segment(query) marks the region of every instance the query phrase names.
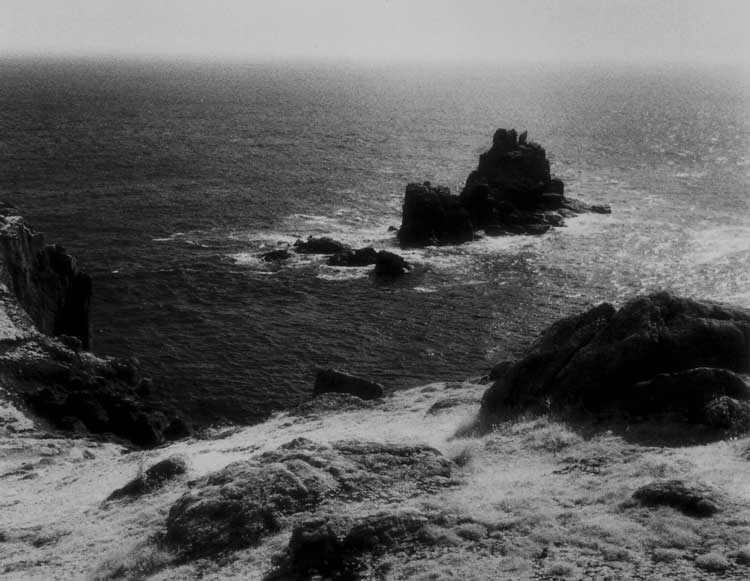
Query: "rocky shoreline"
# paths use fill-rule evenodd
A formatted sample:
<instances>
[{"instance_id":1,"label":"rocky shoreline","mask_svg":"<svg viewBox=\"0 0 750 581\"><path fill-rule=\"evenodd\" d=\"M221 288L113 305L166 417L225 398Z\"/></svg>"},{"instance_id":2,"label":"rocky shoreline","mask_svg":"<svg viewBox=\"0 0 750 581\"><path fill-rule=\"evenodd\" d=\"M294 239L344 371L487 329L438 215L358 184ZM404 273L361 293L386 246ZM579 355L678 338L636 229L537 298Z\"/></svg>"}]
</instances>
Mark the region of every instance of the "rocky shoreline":
<instances>
[{"instance_id":1,"label":"rocky shoreline","mask_svg":"<svg viewBox=\"0 0 750 581\"><path fill-rule=\"evenodd\" d=\"M171 411L149 400L149 393L155 388L150 379L141 377L138 360L97 356L88 350L91 342L90 302L92 289L91 279L77 267L75 259L59 246L46 244L43 236L33 230L13 208L4 205L0 211L0 308L3 314L0 329L0 382L9 399L55 428L71 434L100 434L126 441L137 446L154 446L191 434L188 423Z\"/></svg>"},{"instance_id":2,"label":"rocky shoreline","mask_svg":"<svg viewBox=\"0 0 750 581\"><path fill-rule=\"evenodd\" d=\"M347 580L368 579L705 579L746 579L750 571L750 386L750 311L661 293L635 297L618 308L606 303L552 324L520 359L499 363L487 376L463 382L436 383L392 394L378 383L333 370L321 370L308 402L255 426L216 429L192 436L186 422L148 399L155 386L140 374L137 361L98 357L89 351L91 282L60 246L50 246L7 206L0 216L0 403L0 478L4 493L0 508L0 574L11 578ZM473 238L477 232L533 234L578 211L605 211L564 198L562 182L551 177L544 149L512 131L500 130L459 197L432 185L407 186L403 224L397 235L403 245L459 243ZM347 249L328 239L301 241L294 251L330 254L334 263L392 264L381 274L402 275L409 267L376 251ZM267 260L285 260L280 252Z\"/></svg>"}]
</instances>

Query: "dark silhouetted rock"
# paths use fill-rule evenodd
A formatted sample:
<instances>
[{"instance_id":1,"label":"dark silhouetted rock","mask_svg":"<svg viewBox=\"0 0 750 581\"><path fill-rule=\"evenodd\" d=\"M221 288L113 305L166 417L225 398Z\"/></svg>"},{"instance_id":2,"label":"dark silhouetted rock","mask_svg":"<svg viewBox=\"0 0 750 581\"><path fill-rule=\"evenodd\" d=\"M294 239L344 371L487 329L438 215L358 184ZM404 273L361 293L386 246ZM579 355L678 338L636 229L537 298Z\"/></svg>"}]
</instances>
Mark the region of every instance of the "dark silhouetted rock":
<instances>
[{"instance_id":1,"label":"dark silhouetted rock","mask_svg":"<svg viewBox=\"0 0 750 581\"><path fill-rule=\"evenodd\" d=\"M425 530L429 522L428 516L412 511L400 511L380 513L354 519L343 517L331 517L312 519L302 522L293 529L289 545L292 564L297 573L302 575L314 571L341 578L359 578L357 573L361 568L360 557L364 555L380 555L396 547L403 550L408 545L421 544L427 537Z\"/></svg>"},{"instance_id":2,"label":"dark silhouetted rock","mask_svg":"<svg viewBox=\"0 0 750 581\"><path fill-rule=\"evenodd\" d=\"M298 438L274 451L263 454L251 460L234 463L201 479L171 507L167 520L166 544L184 558L209 556L254 545L263 537L278 530L282 519L287 516L314 509L328 497L343 501L390 501L401 500L450 483L452 463L437 451L426 446L403 446L366 442L338 442L329 446L316 444L303 438Z\"/></svg>"},{"instance_id":3,"label":"dark silhouetted rock","mask_svg":"<svg viewBox=\"0 0 750 581\"><path fill-rule=\"evenodd\" d=\"M262 260L269 262L280 261L289 259L291 257L291 253L286 249L278 249L271 251L267 252L261 255Z\"/></svg>"},{"instance_id":4,"label":"dark silhouetted rock","mask_svg":"<svg viewBox=\"0 0 750 581\"><path fill-rule=\"evenodd\" d=\"M726 369L709 367L699 367L673 373L658 374L648 380L634 384L628 397L628 411L637 415L646 415L657 412L675 411L685 411L688 419L695 422L705 421L705 406L718 396L746 399L750 397L750 390L742 378L733 372Z\"/></svg>"},{"instance_id":5,"label":"dark silhouetted rock","mask_svg":"<svg viewBox=\"0 0 750 581\"><path fill-rule=\"evenodd\" d=\"M140 394L142 384L137 359L100 358L91 354L81 357L54 340L42 335L32 337L13 354L0 354L0 375L5 385L24 398L33 412L46 419L55 427L79 434L83 425L89 433L109 433L143 447L152 447L163 443L167 440L184 437L190 433L190 427L174 412L145 400Z\"/></svg>"},{"instance_id":6,"label":"dark silhouetted rock","mask_svg":"<svg viewBox=\"0 0 750 581\"><path fill-rule=\"evenodd\" d=\"M472 240L475 231L482 230L489 235L538 235L547 232L549 228L564 225L564 217L592 211L609 213L609 206L590 206L581 201L567 198L563 181L550 176L550 166L545 150L538 144L528 141L526 131L519 137L515 130L498 129L494 134L492 147L480 156L477 169L470 173L460 196L452 196L447 188L428 184L410 184L406 187L401 226L398 235L401 246L418 246L432 244L454 244Z\"/></svg>"},{"instance_id":7,"label":"dark silhouetted rock","mask_svg":"<svg viewBox=\"0 0 750 581\"><path fill-rule=\"evenodd\" d=\"M356 250L334 255L329 258L327 262L330 266L349 267L360 267L369 266L375 264L377 259L377 251L371 247L364 247Z\"/></svg>"},{"instance_id":8,"label":"dark silhouetted rock","mask_svg":"<svg viewBox=\"0 0 750 581\"><path fill-rule=\"evenodd\" d=\"M377 254L374 271L374 274L378 276L389 277L399 276L408 272L410 267L404 258L399 255L381 249Z\"/></svg>"},{"instance_id":9,"label":"dark silhouetted rock","mask_svg":"<svg viewBox=\"0 0 750 581\"><path fill-rule=\"evenodd\" d=\"M341 254L351 252L351 248L347 245L337 241L329 237L314 237L310 236L306 241L298 240L294 243L294 250L299 253L310 254Z\"/></svg>"},{"instance_id":10,"label":"dark silhouetted rock","mask_svg":"<svg viewBox=\"0 0 750 581\"><path fill-rule=\"evenodd\" d=\"M669 506L691 516L706 517L713 515L721 510L721 505L717 492L702 484L694 483L687 483L681 480L670 480L653 482L640 488L633 493L633 499L645 506Z\"/></svg>"},{"instance_id":11,"label":"dark silhouetted rock","mask_svg":"<svg viewBox=\"0 0 750 581\"><path fill-rule=\"evenodd\" d=\"M75 259L62 246L45 244L44 236L33 231L10 205L1 204L0 209L0 261L4 266L0 271L0 281L10 289L41 332L50 335L67 335L79 339L84 348L89 348L91 339L91 325L90 306L92 291L92 283L90 277L78 269Z\"/></svg>"},{"instance_id":12,"label":"dark silhouetted rock","mask_svg":"<svg viewBox=\"0 0 750 581\"><path fill-rule=\"evenodd\" d=\"M723 430L728 430L739 433L750 431L750 402L746 401L741 401L725 395L721 395L713 399L706 404L702 411L702 418L705 423L712 427Z\"/></svg>"},{"instance_id":13,"label":"dark silhouetted rock","mask_svg":"<svg viewBox=\"0 0 750 581\"><path fill-rule=\"evenodd\" d=\"M609 304L602 304L584 313L558 321L549 328L522 358L503 371L483 397L480 419L485 426L520 407L542 408L550 404L576 405L591 411L614 407L645 415L673 411L683 413L694 421L705 421L704 406L718 396L725 395L740 400L750 399L750 390L736 374L750 370L750 313L741 309L682 298L663 292L640 297L630 301L617 311Z\"/></svg>"},{"instance_id":14,"label":"dark silhouetted rock","mask_svg":"<svg viewBox=\"0 0 750 581\"><path fill-rule=\"evenodd\" d=\"M350 394L366 400L383 397L384 393L383 386L378 383L361 378L333 369L328 369L324 370L320 370L317 374L313 391L313 397L326 393Z\"/></svg>"},{"instance_id":15,"label":"dark silhouetted rock","mask_svg":"<svg viewBox=\"0 0 750 581\"><path fill-rule=\"evenodd\" d=\"M161 488L164 484L178 476L187 473L187 464L184 458L180 456L171 456L158 462L149 468L142 474L130 481L121 488L111 493L107 500L113 500L126 497L137 497Z\"/></svg>"},{"instance_id":16,"label":"dark silhouetted rock","mask_svg":"<svg viewBox=\"0 0 750 581\"><path fill-rule=\"evenodd\" d=\"M398 238L402 246L419 246L442 243L460 243L473 240L474 230L469 213L457 196L451 196L449 188L440 186L434 187L427 182L423 184L411 183L406 186L401 226L398 232Z\"/></svg>"}]
</instances>

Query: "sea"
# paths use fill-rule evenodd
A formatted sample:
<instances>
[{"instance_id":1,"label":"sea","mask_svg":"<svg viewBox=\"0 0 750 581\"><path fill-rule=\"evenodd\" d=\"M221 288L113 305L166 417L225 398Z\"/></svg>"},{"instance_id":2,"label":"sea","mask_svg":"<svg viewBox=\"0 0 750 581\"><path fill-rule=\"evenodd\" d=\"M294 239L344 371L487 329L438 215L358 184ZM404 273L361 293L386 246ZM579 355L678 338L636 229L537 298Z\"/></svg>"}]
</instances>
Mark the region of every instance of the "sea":
<instances>
[{"instance_id":1,"label":"sea","mask_svg":"<svg viewBox=\"0 0 750 581\"><path fill-rule=\"evenodd\" d=\"M65 246L94 279L94 350L100 354L137 357L155 385L154 398L183 412L198 426L253 423L309 399L317 369L331 366L383 383L389 390L483 375L497 362L518 356L551 322L605 300L619 304L636 294L661 289L750 308L750 72L736 67L671 65L428 65L422 66L337 63L3 58L0 62L0 199L12 203L47 240ZM611 215L585 214L542 236L481 237L467 244L401 251L390 227L399 225L405 184L429 180L458 192L497 128L524 130L547 149L553 173L565 181L567 195L613 208ZM299 255L281 263L265 263L258 255L308 237L326 235L351 245L398 251L415 266L411 273L393 280L379 280L366 268L331 268L321 256Z\"/></svg>"}]
</instances>

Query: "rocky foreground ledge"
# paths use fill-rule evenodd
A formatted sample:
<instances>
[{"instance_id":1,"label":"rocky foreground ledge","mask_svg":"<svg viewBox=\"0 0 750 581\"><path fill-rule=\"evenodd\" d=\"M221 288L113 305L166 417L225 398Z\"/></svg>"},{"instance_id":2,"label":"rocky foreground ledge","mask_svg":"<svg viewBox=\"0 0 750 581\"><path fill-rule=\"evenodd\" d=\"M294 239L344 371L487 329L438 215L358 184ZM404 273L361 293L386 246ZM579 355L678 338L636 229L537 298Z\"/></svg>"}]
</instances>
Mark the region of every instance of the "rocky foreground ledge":
<instances>
[{"instance_id":1,"label":"rocky foreground ledge","mask_svg":"<svg viewBox=\"0 0 750 581\"><path fill-rule=\"evenodd\" d=\"M141 377L137 360L99 357L88 351L91 335L90 307L92 288L91 279L77 267L75 259L60 246L46 244L43 236L35 232L11 206L3 205L0 209L0 399L25 410L51 428L62 430L72 435L102 434L128 441L138 446L152 446L190 434L187 424L174 413L148 401L148 394L153 387L149 379Z\"/></svg>"},{"instance_id":2,"label":"rocky foreground ledge","mask_svg":"<svg viewBox=\"0 0 750 581\"><path fill-rule=\"evenodd\" d=\"M498 129L494 134L492 147L480 156L478 167L470 174L460 195L452 195L446 186L433 186L428 182L407 184L404 201L401 226L397 236L403 247L437 244L455 244L473 240L479 229L492 236L515 234L535 235L544 233L554 226L563 226L565 218L586 212L610 213L610 206L589 204L564 196L564 182L550 175L550 165L543 146L527 140L526 131L519 136L515 130Z\"/></svg>"}]
</instances>

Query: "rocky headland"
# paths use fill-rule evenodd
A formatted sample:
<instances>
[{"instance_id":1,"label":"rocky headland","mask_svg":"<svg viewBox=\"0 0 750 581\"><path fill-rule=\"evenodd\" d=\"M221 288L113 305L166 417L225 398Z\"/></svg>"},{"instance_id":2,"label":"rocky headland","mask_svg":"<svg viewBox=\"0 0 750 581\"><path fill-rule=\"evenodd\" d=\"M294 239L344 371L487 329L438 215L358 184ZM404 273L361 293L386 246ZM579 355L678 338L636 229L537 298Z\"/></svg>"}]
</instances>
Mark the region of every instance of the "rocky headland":
<instances>
[{"instance_id":1,"label":"rocky headland","mask_svg":"<svg viewBox=\"0 0 750 581\"><path fill-rule=\"evenodd\" d=\"M743 309L659 293L635 298L619 306L604 304L552 324L521 358L496 364L489 375L462 382L440 382L393 393L379 383L334 370L320 371L308 402L253 426L210 429L189 438L181 421L148 402L150 382L141 378L136 361L97 357L84 349L85 336L51 323L72 304L76 313L91 299L72 258L49 260L65 251L51 250L14 212L7 211L2 234L4 286L0 287L0 484L0 576L10 579L295 580L419 579L516 580L567 579L746 579L750 573L750 481L749 392L750 313ZM72 329L91 329L88 317Z\"/></svg>"},{"instance_id":2,"label":"rocky headland","mask_svg":"<svg viewBox=\"0 0 750 581\"><path fill-rule=\"evenodd\" d=\"M107 434L139 446L155 446L167 440L187 436L190 430L187 424L174 413L150 401L148 395L153 388L151 380L141 377L138 360L96 356L88 350L91 340L91 279L77 267L76 260L60 246L46 244L43 236L33 230L13 208L4 205L0 210L0 386L8 400L54 428L73 434Z\"/></svg>"},{"instance_id":3,"label":"rocky headland","mask_svg":"<svg viewBox=\"0 0 750 581\"><path fill-rule=\"evenodd\" d=\"M478 230L493 236L516 234L535 235L542 234L552 227L564 225L564 218L587 212L610 213L610 206L592 205L564 196L564 181L551 176L549 161L543 146L528 140L526 131L519 135L515 130L498 129L494 134L491 148L480 156L477 168L470 173L460 195L452 195L447 186L434 186L428 182L407 184L403 206L402 223L398 233L399 242L403 247L437 244L457 244L473 240Z\"/></svg>"}]
</instances>

